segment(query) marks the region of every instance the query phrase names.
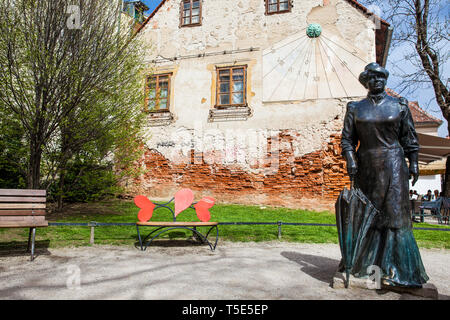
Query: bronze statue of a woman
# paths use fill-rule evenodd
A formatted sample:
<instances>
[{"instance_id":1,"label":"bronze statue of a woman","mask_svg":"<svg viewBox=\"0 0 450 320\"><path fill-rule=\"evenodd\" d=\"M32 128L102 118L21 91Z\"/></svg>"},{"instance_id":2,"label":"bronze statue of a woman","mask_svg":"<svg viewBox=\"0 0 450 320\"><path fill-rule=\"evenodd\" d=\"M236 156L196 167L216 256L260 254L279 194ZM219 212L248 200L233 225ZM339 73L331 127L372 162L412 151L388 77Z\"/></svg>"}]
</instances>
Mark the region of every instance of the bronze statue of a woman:
<instances>
[{"instance_id":1,"label":"bronze statue of a woman","mask_svg":"<svg viewBox=\"0 0 450 320\"><path fill-rule=\"evenodd\" d=\"M366 277L368 266L377 265L381 270L382 283L389 286L420 287L428 280L412 230L409 195L409 178L413 176L413 186L418 178L418 154L419 144L407 99L391 97L386 94L385 88L389 72L376 63L370 63L360 75L359 80L369 91L367 98L360 101L348 103L342 134L342 153L346 160L348 173L356 185L380 212L368 233L362 253L357 259L351 273L356 277ZM410 159L408 168L405 158Z\"/></svg>"}]
</instances>

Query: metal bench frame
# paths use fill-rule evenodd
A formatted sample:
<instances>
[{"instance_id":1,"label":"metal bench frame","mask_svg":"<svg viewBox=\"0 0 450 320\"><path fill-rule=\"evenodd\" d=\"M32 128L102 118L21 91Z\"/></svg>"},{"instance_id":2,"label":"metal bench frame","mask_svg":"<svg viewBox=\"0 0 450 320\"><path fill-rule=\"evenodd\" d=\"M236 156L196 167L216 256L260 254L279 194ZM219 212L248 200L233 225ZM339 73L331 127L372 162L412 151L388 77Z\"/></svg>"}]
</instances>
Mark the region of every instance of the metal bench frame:
<instances>
[{"instance_id":1,"label":"metal bench frame","mask_svg":"<svg viewBox=\"0 0 450 320\"><path fill-rule=\"evenodd\" d=\"M413 218L419 216L420 218L420 222L424 222L424 217L432 217L437 218L439 224L449 223L450 203L450 198L442 197L438 199L433 201L423 201L411 200L411 210ZM430 210L432 214L425 214L423 210Z\"/></svg>"},{"instance_id":2,"label":"metal bench frame","mask_svg":"<svg viewBox=\"0 0 450 320\"><path fill-rule=\"evenodd\" d=\"M173 222L137 222L136 225L139 242L142 251L145 251L152 241L160 235L168 231L176 229L186 229L192 231L194 238L195 238L202 243L206 243L210 247L211 251L214 251L217 245L219 235L218 222L185 222L177 221L175 213L168 205L175 199L173 198L165 203L153 203L157 206L153 209L155 211L160 208L165 208L171 211L173 218ZM156 229L152 231L142 239L139 228L141 226L152 227L156 227ZM208 239L209 233L215 228L216 230L216 239L213 245ZM203 227L201 226L210 227L205 235L198 231L196 227ZM197 204L195 203L188 207L194 209L193 205Z\"/></svg>"}]
</instances>

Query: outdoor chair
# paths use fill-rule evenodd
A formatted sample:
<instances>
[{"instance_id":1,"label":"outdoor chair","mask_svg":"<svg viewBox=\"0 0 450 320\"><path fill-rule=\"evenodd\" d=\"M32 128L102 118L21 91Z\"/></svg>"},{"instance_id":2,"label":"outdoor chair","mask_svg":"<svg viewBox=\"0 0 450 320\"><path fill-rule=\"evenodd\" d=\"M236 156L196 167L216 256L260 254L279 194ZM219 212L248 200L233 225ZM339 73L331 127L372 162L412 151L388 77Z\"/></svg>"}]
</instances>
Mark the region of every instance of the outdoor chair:
<instances>
[{"instance_id":1,"label":"outdoor chair","mask_svg":"<svg viewBox=\"0 0 450 320\"><path fill-rule=\"evenodd\" d=\"M423 201L421 205L418 207L420 207L420 211L422 215L424 214L424 210L430 210L432 215L436 216L438 220L438 223L442 223L441 208L443 202L443 198L442 197L434 201Z\"/></svg>"},{"instance_id":2,"label":"outdoor chair","mask_svg":"<svg viewBox=\"0 0 450 320\"><path fill-rule=\"evenodd\" d=\"M422 201L418 200L410 200L411 204L411 211L412 217L416 222L415 217L421 214L421 211L420 206L422 205ZM420 222L424 222L424 217L422 216L420 216Z\"/></svg>"}]
</instances>

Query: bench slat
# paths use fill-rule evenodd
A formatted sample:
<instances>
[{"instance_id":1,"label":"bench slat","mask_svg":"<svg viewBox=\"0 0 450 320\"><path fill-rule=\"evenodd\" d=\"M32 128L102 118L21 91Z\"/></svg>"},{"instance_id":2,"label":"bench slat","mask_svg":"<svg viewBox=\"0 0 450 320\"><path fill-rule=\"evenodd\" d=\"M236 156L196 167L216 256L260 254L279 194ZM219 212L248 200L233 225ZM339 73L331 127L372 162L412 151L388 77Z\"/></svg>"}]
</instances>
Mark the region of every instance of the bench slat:
<instances>
[{"instance_id":1,"label":"bench slat","mask_svg":"<svg viewBox=\"0 0 450 320\"><path fill-rule=\"evenodd\" d=\"M183 222L179 221L175 222L164 222L150 221L148 222L137 222L137 225L150 226L165 226L169 227L174 226L186 226L190 227L205 226L213 226L218 225L218 222Z\"/></svg>"},{"instance_id":2,"label":"bench slat","mask_svg":"<svg viewBox=\"0 0 450 320\"><path fill-rule=\"evenodd\" d=\"M46 204L25 203L0 203L0 209L44 209L46 208Z\"/></svg>"},{"instance_id":3,"label":"bench slat","mask_svg":"<svg viewBox=\"0 0 450 320\"><path fill-rule=\"evenodd\" d=\"M46 221L37 223L21 222L16 222L12 221L10 222L0 222L0 228L17 228L36 227L48 227L48 222Z\"/></svg>"},{"instance_id":4,"label":"bench slat","mask_svg":"<svg viewBox=\"0 0 450 320\"><path fill-rule=\"evenodd\" d=\"M42 216L0 216L0 222L7 221L44 221L46 217Z\"/></svg>"},{"instance_id":5,"label":"bench slat","mask_svg":"<svg viewBox=\"0 0 450 320\"><path fill-rule=\"evenodd\" d=\"M15 202L24 203L22 202L30 203L34 202L41 203L45 203L46 201L46 197L4 197L0 196L0 203L3 202Z\"/></svg>"},{"instance_id":6,"label":"bench slat","mask_svg":"<svg viewBox=\"0 0 450 320\"><path fill-rule=\"evenodd\" d=\"M46 196L46 190L28 189L0 189L0 196Z\"/></svg>"},{"instance_id":7,"label":"bench slat","mask_svg":"<svg viewBox=\"0 0 450 320\"><path fill-rule=\"evenodd\" d=\"M41 209L35 210L27 209L29 210L0 210L0 216L27 216L25 215L35 216L46 215L46 211Z\"/></svg>"},{"instance_id":8,"label":"bench slat","mask_svg":"<svg viewBox=\"0 0 450 320\"><path fill-rule=\"evenodd\" d=\"M0 217L0 227L8 227L12 225L21 226L31 226L44 225L48 225L48 222L46 221L44 216L4 216Z\"/></svg>"}]
</instances>

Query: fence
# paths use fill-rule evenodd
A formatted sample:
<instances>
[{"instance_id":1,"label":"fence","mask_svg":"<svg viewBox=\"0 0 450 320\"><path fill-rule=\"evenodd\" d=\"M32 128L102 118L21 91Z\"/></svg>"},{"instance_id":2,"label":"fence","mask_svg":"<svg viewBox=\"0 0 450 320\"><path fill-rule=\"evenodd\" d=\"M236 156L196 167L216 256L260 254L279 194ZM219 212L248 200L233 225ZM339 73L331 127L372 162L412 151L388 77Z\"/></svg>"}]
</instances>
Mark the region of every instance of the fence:
<instances>
[{"instance_id":1,"label":"fence","mask_svg":"<svg viewBox=\"0 0 450 320\"><path fill-rule=\"evenodd\" d=\"M278 238L281 239L282 235L282 225L301 226L311 226L332 227L336 227L336 224L307 223L299 223L276 221L278 222L219 222L219 225L276 225L278 228ZM95 227L110 226L131 226L136 227L136 223L104 223L92 221L87 223L69 223L49 222L49 226L85 226L91 228L90 239L90 244L94 244L95 240ZM413 230L441 231L450 231L450 228L413 228Z\"/></svg>"}]
</instances>

